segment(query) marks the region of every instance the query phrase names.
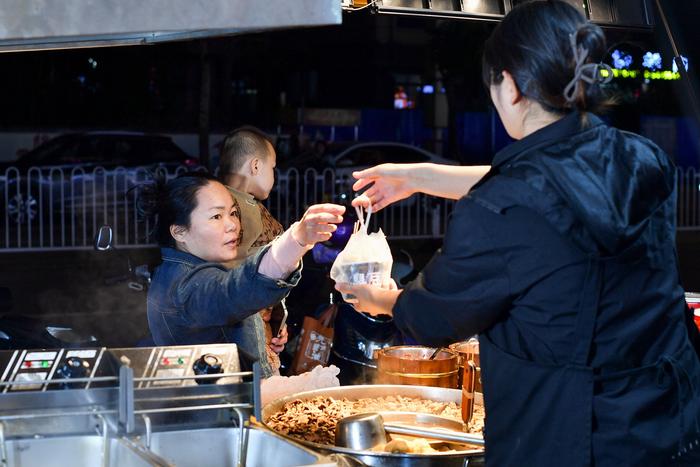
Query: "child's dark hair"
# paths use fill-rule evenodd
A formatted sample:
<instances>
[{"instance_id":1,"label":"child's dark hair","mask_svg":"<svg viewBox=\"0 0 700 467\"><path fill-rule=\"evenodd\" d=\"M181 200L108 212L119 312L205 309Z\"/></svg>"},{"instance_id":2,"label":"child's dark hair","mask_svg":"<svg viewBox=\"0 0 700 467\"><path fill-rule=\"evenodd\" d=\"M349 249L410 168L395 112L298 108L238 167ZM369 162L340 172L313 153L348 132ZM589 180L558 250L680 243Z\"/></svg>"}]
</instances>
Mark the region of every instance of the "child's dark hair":
<instances>
[{"instance_id":1,"label":"child's dark hair","mask_svg":"<svg viewBox=\"0 0 700 467\"><path fill-rule=\"evenodd\" d=\"M149 234L160 246L169 247L175 247L175 241L170 232L170 225L178 225L190 228L190 215L197 205L196 197L199 190L213 181L218 183L217 179L207 173L199 172L186 173L166 182L164 177L156 178L154 182L140 187L137 203L137 209L140 214L155 225Z\"/></svg>"},{"instance_id":2,"label":"child's dark hair","mask_svg":"<svg viewBox=\"0 0 700 467\"><path fill-rule=\"evenodd\" d=\"M272 140L261 130L252 126L244 126L231 131L224 139L221 145L219 167L219 176L223 178L226 174L238 172L249 158L253 156L267 157L268 145L272 146Z\"/></svg>"},{"instance_id":3,"label":"child's dark hair","mask_svg":"<svg viewBox=\"0 0 700 467\"><path fill-rule=\"evenodd\" d=\"M511 74L520 92L527 98L537 102L548 112L563 113L573 110L600 112L610 103L597 83L591 84L581 81L570 101L565 97L564 91L576 75L577 66L570 38L573 34L578 49L587 51L586 63L600 63L606 52L606 43L604 34L600 27L588 22L582 13L570 4L557 0L523 2L515 7L494 30L485 44L482 62L482 77L486 86L500 84L503 79L502 71L507 71Z\"/></svg>"}]
</instances>

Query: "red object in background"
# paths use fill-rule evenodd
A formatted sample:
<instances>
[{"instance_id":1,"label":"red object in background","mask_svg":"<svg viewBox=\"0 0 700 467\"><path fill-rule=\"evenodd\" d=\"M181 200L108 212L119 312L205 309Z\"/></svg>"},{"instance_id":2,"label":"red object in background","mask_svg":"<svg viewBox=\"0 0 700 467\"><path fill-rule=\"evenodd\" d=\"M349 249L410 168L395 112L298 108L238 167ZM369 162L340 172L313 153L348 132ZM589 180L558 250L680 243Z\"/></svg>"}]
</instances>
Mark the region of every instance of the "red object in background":
<instances>
[{"instance_id":1,"label":"red object in background","mask_svg":"<svg viewBox=\"0 0 700 467\"><path fill-rule=\"evenodd\" d=\"M694 319L695 323L699 330L700 330L700 304L694 304L694 307L692 304L691 307L694 311Z\"/></svg>"},{"instance_id":2,"label":"red object in background","mask_svg":"<svg viewBox=\"0 0 700 467\"><path fill-rule=\"evenodd\" d=\"M695 323L700 331L700 293L686 293L685 295L687 303L694 313L694 319Z\"/></svg>"}]
</instances>

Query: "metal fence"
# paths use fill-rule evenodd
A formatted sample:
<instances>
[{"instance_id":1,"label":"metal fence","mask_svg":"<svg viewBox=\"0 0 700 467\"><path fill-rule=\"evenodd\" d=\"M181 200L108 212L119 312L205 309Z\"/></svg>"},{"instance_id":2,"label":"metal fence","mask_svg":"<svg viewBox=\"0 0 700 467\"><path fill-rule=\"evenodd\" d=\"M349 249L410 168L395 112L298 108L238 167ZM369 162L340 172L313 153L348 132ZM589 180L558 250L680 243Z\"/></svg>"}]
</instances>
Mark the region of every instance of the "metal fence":
<instances>
[{"instance_id":1,"label":"metal fence","mask_svg":"<svg viewBox=\"0 0 700 467\"><path fill-rule=\"evenodd\" d=\"M140 219L134 207L138 194L133 188L153 180L155 174L169 179L190 169L183 167L172 169L119 168L114 170L74 168L70 169L33 167L27 171L9 167L0 177L0 251L15 251L92 248L94 234L101 225L108 224L113 226L115 245L135 247L153 246L147 235L152 227L147 220ZM307 207L320 202L348 203L352 184L347 175L336 175L330 168L323 171L291 169L285 172L277 171L275 188L267 201L268 208L283 225L289 225L300 218ZM448 217L454 202L420 195L391 206L373 216L372 228L381 227L390 239L422 238L441 238L444 234ZM700 174L695 169L679 170L678 211L678 228L682 230L700 230Z\"/></svg>"},{"instance_id":2,"label":"metal fence","mask_svg":"<svg viewBox=\"0 0 700 467\"><path fill-rule=\"evenodd\" d=\"M151 171L143 168L105 170L99 167L87 170L79 167L71 169L34 167L22 171L12 167L0 175L0 204L4 210L0 214L0 250L13 250L92 249L94 235L101 225L108 224L114 227L116 245L144 246L150 244L145 237L151 226L139 219L134 208L137 192L130 189L153 179L154 175L172 177L188 170L185 166L168 170L162 167Z\"/></svg>"}]
</instances>

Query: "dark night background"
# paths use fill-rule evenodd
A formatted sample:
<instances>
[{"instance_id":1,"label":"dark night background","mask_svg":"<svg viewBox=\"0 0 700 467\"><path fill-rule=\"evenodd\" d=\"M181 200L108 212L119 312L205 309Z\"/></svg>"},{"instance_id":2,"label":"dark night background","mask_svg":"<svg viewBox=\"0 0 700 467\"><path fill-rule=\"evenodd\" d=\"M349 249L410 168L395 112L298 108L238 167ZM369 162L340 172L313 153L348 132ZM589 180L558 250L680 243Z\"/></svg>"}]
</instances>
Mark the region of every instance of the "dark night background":
<instances>
[{"instance_id":1,"label":"dark night background","mask_svg":"<svg viewBox=\"0 0 700 467\"><path fill-rule=\"evenodd\" d=\"M224 133L242 124L253 124L271 131L287 131L296 125L296 114L302 108L330 108L392 111L394 89L406 79L419 79L422 84L435 84L436 69L441 71L448 104L447 144L439 153L466 163L487 163L492 155L489 148L465 145L456 125L461 124L460 113L490 112L490 104L480 78L480 54L482 45L495 23L377 15L365 11L344 14L342 26L270 32L196 41L139 46L39 52L7 53L0 56L0 87L4 99L0 127L5 131L72 129L128 129L159 132ZM608 116L615 125L639 132L641 116L693 117L682 81L654 81L647 87L640 80L616 80L614 85L621 104ZM661 51L665 69L670 69L671 47L659 23L653 30L606 29L611 50L618 47L634 56L637 68L645 50ZM690 58L690 72L697 85L694 63L700 63L698 50L683 47L695 43L695 22L700 7L684 4L682 11L674 11L680 2L669 2L668 14L682 53ZM360 128L360 139L392 139L392 128ZM423 96L417 96L415 113L421 113L429 128L432 103ZM698 148L681 148L683 165L698 165ZM210 105L203 125L201 112L203 99ZM430 135L415 141L430 147Z\"/></svg>"}]
</instances>

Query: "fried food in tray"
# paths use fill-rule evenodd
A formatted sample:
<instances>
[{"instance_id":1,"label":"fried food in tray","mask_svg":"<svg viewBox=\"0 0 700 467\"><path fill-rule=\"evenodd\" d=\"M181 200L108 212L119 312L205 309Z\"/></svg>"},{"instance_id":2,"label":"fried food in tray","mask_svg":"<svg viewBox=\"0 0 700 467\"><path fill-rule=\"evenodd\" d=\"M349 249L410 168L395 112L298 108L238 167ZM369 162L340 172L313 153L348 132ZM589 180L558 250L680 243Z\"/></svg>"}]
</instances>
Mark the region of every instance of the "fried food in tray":
<instances>
[{"instance_id":1,"label":"fried food in tray","mask_svg":"<svg viewBox=\"0 0 700 467\"><path fill-rule=\"evenodd\" d=\"M265 422L271 429L300 440L324 445L333 446L336 426L340 419L354 414L371 412L390 413L419 413L436 415L453 421L454 425L453 429L461 427L461 408L454 402L441 402L415 397L397 395L393 396L363 398L352 400L327 396L319 396L307 399L295 399L288 402ZM374 448L386 452L429 453L450 450L460 450L461 445L453 443L431 442L422 438L414 438L394 435L394 439L385 445ZM468 431L479 435L483 427L483 409L479 406Z\"/></svg>"}]
</instances>

